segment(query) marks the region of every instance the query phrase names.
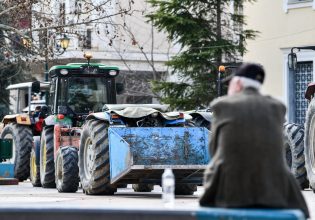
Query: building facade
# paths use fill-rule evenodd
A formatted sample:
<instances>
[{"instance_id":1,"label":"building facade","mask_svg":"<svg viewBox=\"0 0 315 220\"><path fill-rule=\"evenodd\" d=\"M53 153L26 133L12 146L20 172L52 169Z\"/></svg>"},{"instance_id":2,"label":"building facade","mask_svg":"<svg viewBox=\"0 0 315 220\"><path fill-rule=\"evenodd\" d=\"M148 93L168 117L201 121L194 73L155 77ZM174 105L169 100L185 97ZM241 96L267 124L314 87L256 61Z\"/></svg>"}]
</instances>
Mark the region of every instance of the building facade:
<instances>
[{"instance_id":1,"label":"building facade","mask_svg":"<svg viewBox=\"0 0 315 220\"><path fill-rule=\"evenodd\" d=\"M305 119L305 114L308 104L304 96L307 85L315 80L314 70L315 60L315 51L311 50L294 50L298 58L298 64L296 72L289 70L288 65L288 55L293 47L311 46L315 46L315 26L314 22L315 18L315 1L311 0L265 0L246 4L244 8L244 13L247 17L247 28L253 29L260 32L255 40L249 41L247 47L248 52L244 55L244 61L251 61L261 63L265 68L267 74L263 92L276 97L284 102L287 107L287 117L289 121L303 124Z\"/></svg>"},{"instance_id":2,"label":"building facade","mask_svg":"<svg viewBox=\"0 0 315 220\"><path fill-rule=\"evenodd\" d=\"M48 46L56 47L58 39L65 35L70 39L70 44L65 53L58 55L58 52L49 57L49 66L71 62L84 62L83 55L86 52L91 52L93 56L93 62L100 62L105 64L118 66L122 71L118 80L123 81L125 85L125 93L118 97L119 102L126 103L147 103L158 102L150 88L150 81L159 79L166 76L167 68L164 63L174 54L178 52L178 47L169 42L165 34L157 31L147 20L145 16L150 10L150 6L145 0L137 1L127 1L120 0L106 1L102 0L92 1L90 5L86 1L68 0L52 0L48 2L52 13L48 15L50 23L47 25L52 26L61 25L60 31L49 29L48 33L38 32L48 36ZM34 6L33 12L44 15L47 10L48 6L45 1ZM43 37L35 33L35 41L42 45L48 47L40 41ZM33 29L42 25L35 23ZM129 15L124 15L123 10L127 10ZM37 76L43 79L43 74ZM79 25L70 25L79 23Z\"/></svg>"}]
</instances>

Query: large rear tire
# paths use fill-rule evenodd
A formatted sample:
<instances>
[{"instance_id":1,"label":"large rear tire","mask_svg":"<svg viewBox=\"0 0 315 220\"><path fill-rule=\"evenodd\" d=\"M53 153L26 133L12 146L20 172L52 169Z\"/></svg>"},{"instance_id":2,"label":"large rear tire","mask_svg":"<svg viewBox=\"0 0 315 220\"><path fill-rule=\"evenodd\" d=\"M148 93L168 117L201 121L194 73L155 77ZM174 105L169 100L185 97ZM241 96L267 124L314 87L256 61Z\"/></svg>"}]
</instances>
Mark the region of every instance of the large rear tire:
<instances>
[{"instance_id":1,"label":"large rear tire","mask_svg":"<svg viewBox=\"0 0 315 220\"><path fill-rule=\"evenodd\" d=\"M175 195L193 195L196 190L197 192L197 185L195 184L176 184L175 187Z\"/></svg>"},{"instance_id":2,"label":"large rear tire","mask_svg":"<svg viewBox=\"0 0 315 220\"><path fill-rule=\"evenodd\" d=\"M13 123L10 123L5 126L1 134L1 138L13 139L13 157L10 161L15 164L14 165L14 177L18 179L19 181L23 181L27 179L29 177L30 173L30 157L33 141L33 135L31 130L29 126L21 125Z\"/></svg>"},{"instance_id":3,"label":"large rear tire","mask_svg":"<svg viewBox=\"0 0 315 220\"><path fill-rule=\"evenodd\" d=\"M37 163L36 165L36 153L34 148L32 148L30 160L30 178L31 182L34 187L39 187L41 186L40 177L40 167Z\"/></svg>"},{"instance_id":4,"label":"large rear tire","mask_svg":"<svg viewBox=\"0 0 315 220\"><path fill-rule=\"evenodd\" d=\"M55 188L55 175L54 154L54 139L53 141L54 133L54 127L52 126L44 127L41 138L40 157L40 176L41 184L43 188Z\"/></svg>"},{"instance_id":5,"label":"large rear tire","mask_svg":"<svg viewBox=\"0 0 315 220\"><path fill-rule=\"evenodd\" d=\"M292 123L286 123L284 126L284 139L286 159L288 165L291 172L294 176L298 182L302 190L309 187L309 183L305 166L304 143L304 129L302 126Z\"/></svg>"},{"instance_id":6,"label":"large rear tire","mask_svg":"<svg viewBox=\"0 0 315 220\"><path fill-rule=\"evenodd\" d=\"M79 177L78 156L78 151L76 147L72 147L68 146L70 147L63 147L59 149L56 157L55 170L56 187L59 192L75 192L78 190L79 184Z\"/></svg>"},{"instance_id":7,"label":"large rear tire","mask_svg":"<svg viewBox=\"0 0 315 220\"><path fill-rule=\"evenodd\" d=\"M34 143L31 151L30 162L30 178L31 182L34 187L41 187L40 176L40 140L40 136L34 136L33 139L33 143Z\"/></svg>"},{"instance_id":8,"label":"large rear tire","mask_svg":"<svg viewBox=\"0 0 315 220\"><path fill-rule=\"evenodd\" d=\"M154 185L152 184L145 184L142 183L138 184L132 184L132 188L133 188L135 192L150 192L154 189Z\"/></svg>"},{"instance_id":9,"label":"large rear tire","mask_svg":"<svg viewBox=\"0 0 315 220\"><path fill-rule=\"evenodd\" d=\"M83 128L81 137L80 141L79 162L79 168L80 178L83 190L86 194L93 195L99 195L101 194L110 195L114 194L117 190L116 186L110 183L110 174L109 153L108 130L108 123L100 120L93 119L87 121Z\"/></svg>"},{"instance_id":10,"label":"large rear tire","mask_svg":"<svg viewBox=\"0 0 315 220\"><path fill-rule=\"evenodd\" d=\"M305 129L305 149L304 147L305 155L305 165L310 185L315 193L315 99L313 98L310 103L307 112L306 116Z\"/></svg>"}]
</instances>

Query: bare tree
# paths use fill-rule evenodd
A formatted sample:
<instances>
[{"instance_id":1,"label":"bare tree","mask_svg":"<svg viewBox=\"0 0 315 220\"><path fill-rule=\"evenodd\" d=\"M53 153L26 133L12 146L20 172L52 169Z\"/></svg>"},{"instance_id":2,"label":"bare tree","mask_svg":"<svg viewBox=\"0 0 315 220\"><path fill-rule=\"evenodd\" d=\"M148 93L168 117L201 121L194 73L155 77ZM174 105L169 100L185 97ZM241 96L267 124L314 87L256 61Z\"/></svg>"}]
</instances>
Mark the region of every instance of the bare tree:
<instances>
[{"instance_id":1,"label":"bare tree","mask_svg":"<svg viewBox=\"0 0 315 220\"><path fill-rule=\"evenodd\" d=\"M126 85L126 94L132 96L147 96L153 98L158 98L159 94L153 92L151 86L151 81L166 79L167 75L167 68L164 64L171 56L171 52L175 52L171 49L174 45L166 37L163 33L159 33L153 26L152 23L144 16L152 9L148 7L145 1L138 1L134 6L133 15L127 15L117 20L111 19L112 24L110 25L115 27L118 33L115 39L110 39L106 36L99 35L99 38L104 42L108 41L113 53L117 54L129 73L123 73L128 76L124 78L124 82ZM145 65L147 72L141 71ZM137 54L137 58L132 57L134 53ZM164 56L162 61L161 59L162 53Z\"/></svg>"},{"instance_id":2,"label":"bare tree","mask_svg":"<svg viewBox=\"0 0 315 220\"><path fill-rule=\"evenodd\" d=\"M5 89L8 84L18 82L24 80L26 75L30 79L31 77L28 70L27 65L33 62L44 61L47 65L47 61L55 58L55 55L61 53L63 49L61 48L60 41L64 34L71 37L76 38L84 45L88 43L86 39L86 31L88 26L100 30L105 31L110 39L114 39L117 34L116 28L112 24L112 20L116 17L122 18L133 13L133 0L124 1L123 5L117 2L117 4L110 0L19 0L0 0L0 68L1 82L0 95L2 98L0 102L1 107L9 105L7 96L8 95Z\"/></svg>"},{"instance_id":3,"label":"bare tree","mask_svg":"<svg viewBox=\"0 0 315 220\"><path fill-rule=\"evenodd\" d=\"M130 72L135 72L135 67L130 67L129 62L124 54L125 50L130 50L138 52L152 70L149 78L144 77L140 80L146 80L146 84L133 82L130 78L130 94L143 95L151 94L152 98L159 95L151 93L150 80L157 80L161 78L161 69L156 67L157 63L154 56L159 47L159 38L152 24L145 22L145 15L149 10L144 0L135 3L133 0L124 1L120 0L54 0L10 0L2 1L0 0L0 41L1 47L0 54L6 62L14 63L20 60L28 62L33 61L35 62L53 60L63 51L60 44L60 40L65 33L72 40L76 40L81 48L88 49L92 47L87 35L89 30L96 32L103 41L109 45L109 52L116 53ZM146 38L139 35L138 30L134 27L135 23L139 23L138 26L146 26L145 32ZM169 52L172 44L167 42L165 52L169 58ZM141 4L145 7L134 7ZM5 39L1 42L1 36Z\"/></svg>"},{"instance_id":4,"label":"bare tree","mask_svg":"<svg viewBox=\"0 0 315 220\"><path fill-rule=\"evenodd\" d=\"M64 34L77 36L80 40L84 40L84 31L87 25L96 28L102 25L110 38L115 38L116 32L116 28L112 27L111 19L117 16L124 17L133 13L132 7L133 1L129 0L122 5L113 3L115 1L107 0L92 1L90 0L7 0L5 1L0 1L0 35L3 39L1 43L1 50L0 54L7 59L13 61L16 59L24 59L37 57L38 58L49 56L53 57L54 53L58 53L58 46L60 46L59 38Z\"/></svg>"}]
</instances>

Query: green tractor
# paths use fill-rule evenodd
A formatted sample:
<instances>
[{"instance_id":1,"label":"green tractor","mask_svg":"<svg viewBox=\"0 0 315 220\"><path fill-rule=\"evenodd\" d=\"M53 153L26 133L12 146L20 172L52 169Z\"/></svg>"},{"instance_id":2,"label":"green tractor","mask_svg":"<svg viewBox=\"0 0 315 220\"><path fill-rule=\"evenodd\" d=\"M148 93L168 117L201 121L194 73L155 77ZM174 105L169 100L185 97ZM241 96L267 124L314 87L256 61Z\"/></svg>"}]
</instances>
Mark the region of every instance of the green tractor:
<instances>
[{"instance_id":1,"label":"green tractor","mask_svg":"<svg viewBox=\"0 0 315 220\"><path fill-rule=\"evenodd\" d=\"M79 183L78 150L80 144L81 128L87 116L93 112L101 112L104 105L116 103L116 87L115 78L119 73L119 68L98 64L70 63L70 64L52 67L49 72L51 79L47 105L47 112L43 112L43 116L41 137L34 140L34 148L32 149L30 163L30 178L34 186L41 186L47 188L52 188L57 187L58 191L63 192L73 192L77 191Z\"/></svg>"}]
</instances>

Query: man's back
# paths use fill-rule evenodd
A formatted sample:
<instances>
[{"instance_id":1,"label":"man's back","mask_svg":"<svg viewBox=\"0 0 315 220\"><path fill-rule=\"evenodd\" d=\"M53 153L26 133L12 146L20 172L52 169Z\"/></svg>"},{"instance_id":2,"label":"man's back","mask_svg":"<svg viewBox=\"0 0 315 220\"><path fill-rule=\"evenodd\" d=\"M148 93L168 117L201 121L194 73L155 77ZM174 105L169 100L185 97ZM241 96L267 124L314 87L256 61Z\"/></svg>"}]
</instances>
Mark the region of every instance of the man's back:
<instances>
[{"instance_id":1,"label":"man's back","mask_svg":"<svg viewBox=\"0 0 315 220\"><path fill-rule=\"evenodd\" d=\"M305 214L308 215L307 207L296 183L285 164L284 158L282 134L282 125L284 121L285 107L279 102L272 98L260 95L255 89L249 88L238 94L225 97L213 103L214 119L212 130L213 134L210 152L214 156L209 168L205 174L205 193L200 201L201 205L209 206L230 207L255 207L294 208L301 207Z\"/></svg>"}]
</instances>

